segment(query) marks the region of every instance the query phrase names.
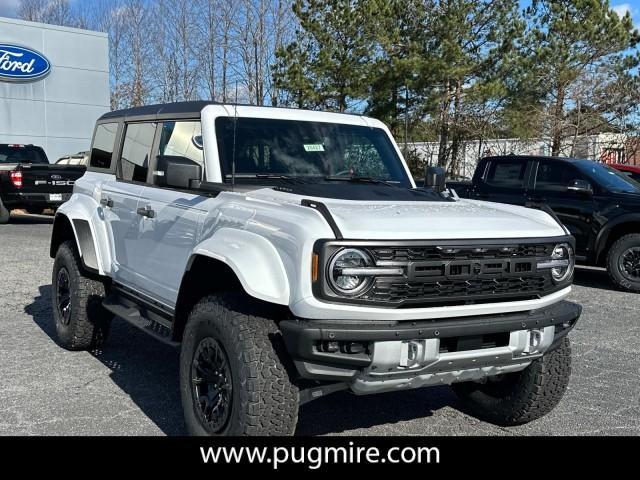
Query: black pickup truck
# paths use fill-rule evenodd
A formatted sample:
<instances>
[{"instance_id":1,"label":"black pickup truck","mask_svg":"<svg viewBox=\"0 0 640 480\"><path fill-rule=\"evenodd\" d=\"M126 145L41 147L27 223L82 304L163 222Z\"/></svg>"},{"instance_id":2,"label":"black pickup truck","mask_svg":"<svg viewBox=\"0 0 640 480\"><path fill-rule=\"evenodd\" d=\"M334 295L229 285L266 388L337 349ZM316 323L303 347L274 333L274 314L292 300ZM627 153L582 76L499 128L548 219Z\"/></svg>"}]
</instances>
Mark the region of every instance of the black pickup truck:
<instances>
[{"instance_id":1,"label":"black pickup truck","mask_svg":"<svg viewBox=\"0 0 640 480\"><path fill-rule=\"evenodd\" d=\"M10 144L0 144L0 224L9 222L11 209L24 209L31 213L41 213L48 208L55 209L69 198L72 192L75 181L83 175L87 167L82 166L56 165L50 164L44 151L41 147L32 145Z\"/></svg>"},{"instance_id":2,"label":"black pickup truck","mask_svg":"<svg viewBox=\"0 0 640 480\"><path fill-rule=\"evenodd\" d=\"M455 191L462 198L511 204L551 210L576 239L576 259L578 263L606 267L612 280L616 285L629 291L640 292L640 184L606 165L589 160L565 158L509 155L482 158L479 162L471 182L450 182L447 186Z\"/></svg>"}]
</instances>

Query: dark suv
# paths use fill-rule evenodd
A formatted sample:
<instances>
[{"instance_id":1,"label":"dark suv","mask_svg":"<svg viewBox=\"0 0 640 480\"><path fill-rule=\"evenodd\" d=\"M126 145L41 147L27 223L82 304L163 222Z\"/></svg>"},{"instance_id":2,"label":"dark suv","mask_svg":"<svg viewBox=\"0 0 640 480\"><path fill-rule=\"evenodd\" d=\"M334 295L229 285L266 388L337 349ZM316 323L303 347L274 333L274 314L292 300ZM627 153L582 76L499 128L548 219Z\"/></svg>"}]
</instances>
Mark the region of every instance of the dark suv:
<instances>
[{"instance_id":1,"label":"dark suv","mask_svg":"<svg viewBox=\"0 0 640 480\"><path fill-rule=\"evenodd\" d=\"M626 175L603 164L588 160L564 158L509 155L483 158L478 165L470 186L459 189L454 186L459 195L473 199L543 208L550 208L576 239L576 261L588 265L606 266L611 278L616 285L629 291L640 292L640 184L632 180Z\"/></svg>"}]
</instances>

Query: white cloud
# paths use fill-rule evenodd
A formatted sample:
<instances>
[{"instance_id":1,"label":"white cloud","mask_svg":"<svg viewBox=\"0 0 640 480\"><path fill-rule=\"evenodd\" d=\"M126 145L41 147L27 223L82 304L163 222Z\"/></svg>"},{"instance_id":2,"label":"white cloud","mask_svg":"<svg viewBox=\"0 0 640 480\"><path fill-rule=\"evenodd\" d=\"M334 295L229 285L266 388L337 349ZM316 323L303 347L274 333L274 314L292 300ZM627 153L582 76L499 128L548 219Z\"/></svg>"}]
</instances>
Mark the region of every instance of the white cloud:
<instances>
[{"instance_id":1,"label":"white cloud","mask_svg":"<svg viewBox=\"0 0 640 480\"><path fill-rule=\"evenodd\" d=\"M11 17L15 17L16 15L17 9L20 3L20 0L0 0L0 16Z\"/></svg>"},{"instance_id":2,"label":"white cloud","mask_svg":"<svg viewBox=\"0 0 640 480\"><path fill-rule=\"evenodd\" d=\"M629 13L633 15L634 11L633 7L628 3L624 3L622 4L616 5L612 7L612 10L618 14L618 16L622 17L627 13Z\"/></svg>"},{"instance_id":3,"label":"white cloud","mask_svg":"<svg viewBox=\"0 0 640 480\"><path fill-rule=\"evenodd\" d=\"M614 12L618 14L618 16L622 18L626 13L630 14L633 20L634 25L637 29L640 25L640 9L638 9L636 5L629 3L623 3L621 4L615 5L611 7Z\"/></svg>"}]
</instances>

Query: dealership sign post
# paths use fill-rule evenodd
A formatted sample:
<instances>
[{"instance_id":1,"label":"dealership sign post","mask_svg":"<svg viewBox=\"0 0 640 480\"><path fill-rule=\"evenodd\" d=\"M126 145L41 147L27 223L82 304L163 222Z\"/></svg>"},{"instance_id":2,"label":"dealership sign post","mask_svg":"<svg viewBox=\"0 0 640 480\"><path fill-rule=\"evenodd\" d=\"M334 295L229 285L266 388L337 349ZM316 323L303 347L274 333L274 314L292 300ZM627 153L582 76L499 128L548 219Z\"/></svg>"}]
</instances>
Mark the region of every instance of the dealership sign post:
<instances>
[{"instance_id":1,"label":"dealership sign post","mask_svg":"<svg viewBox=\"0 0 640 480\"><path fill-rule=\"evenodd\" d=\"M37 81L47 76L51 69L51 65L48 59L42 54L30 48L7 44L0 44L0 81L27 82Z\"/></svg>"}]
</instances>

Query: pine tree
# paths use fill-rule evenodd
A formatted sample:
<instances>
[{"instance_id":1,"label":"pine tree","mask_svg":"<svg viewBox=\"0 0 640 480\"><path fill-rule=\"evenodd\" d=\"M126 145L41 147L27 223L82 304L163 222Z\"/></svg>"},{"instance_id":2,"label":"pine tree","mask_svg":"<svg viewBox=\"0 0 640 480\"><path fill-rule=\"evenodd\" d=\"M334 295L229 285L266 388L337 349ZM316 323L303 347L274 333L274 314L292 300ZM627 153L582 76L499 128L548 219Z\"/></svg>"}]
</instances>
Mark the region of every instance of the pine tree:
<instances>
[{"instance_id":1,"label":"pine tree","mask_svg":"<svg viewBox=\"0 0 640 480\"><path fill-rule=\"evenodd\" d=\"M569 133L567 127L575 109L585 107L577 104L583 97L587 102L592 93L586 88L581 96L574 91L587 74L606 82L608 79L598 74L604 69L620 67L627 72L638 65L638 57L630 55L629 50L636 47L640 39L628 12L622 19L611 9L607 0L534 0L524 13L529 26L521 51L524 59L518 91L519 95L539 98L547 130L551 139L551 150L553 155L560 155L563 140Z\"/></svg>"},{"instance_id":2,"label":"pine tree","mask_svg":"<svg viewBox=\"0 0 640 480\"><path fill-rule=\"evenodd\" d=\"M375 2L351 0L296 0L293 5L293 10L298 19L301 29L297 32L296 40L278 52L274 75L275 86L289 91L293 99L293 103L300 107L321 108L343 111L347 110L353 100L362 100L366 89L369 62L373 52L374 41L368 34L367 26L371 23Z\"/></svg>"}]
</instances>

